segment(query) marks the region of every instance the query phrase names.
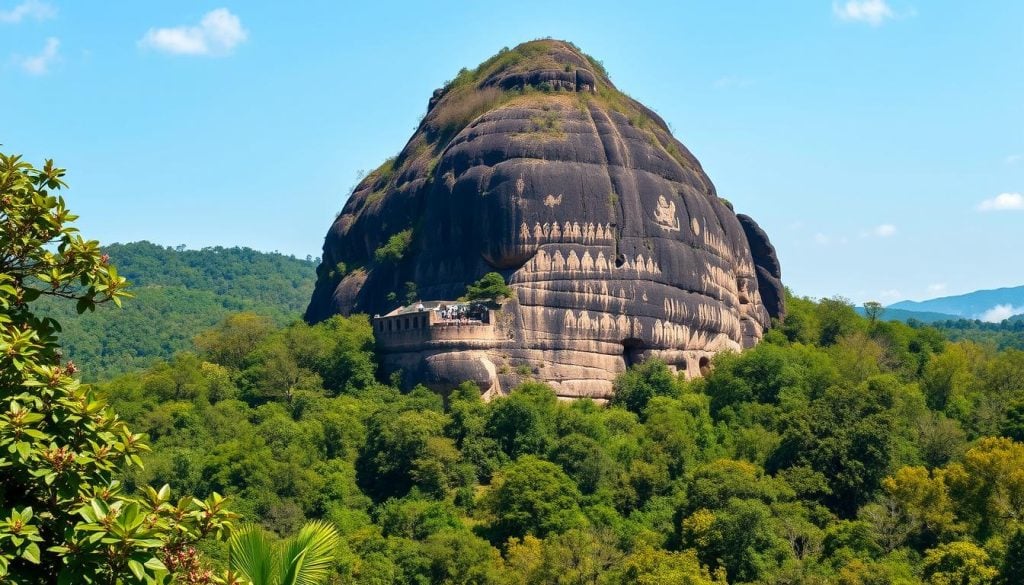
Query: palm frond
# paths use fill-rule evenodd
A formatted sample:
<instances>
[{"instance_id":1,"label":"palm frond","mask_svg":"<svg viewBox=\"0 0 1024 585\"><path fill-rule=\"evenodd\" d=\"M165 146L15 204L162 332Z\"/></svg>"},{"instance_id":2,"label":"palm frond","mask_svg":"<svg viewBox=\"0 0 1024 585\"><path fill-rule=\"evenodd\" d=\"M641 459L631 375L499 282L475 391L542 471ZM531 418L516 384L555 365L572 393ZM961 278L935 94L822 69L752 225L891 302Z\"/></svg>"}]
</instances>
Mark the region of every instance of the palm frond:
<instances>
[{"instance_id":1,"label":"palm frond","mask_svg":"<svg viewBox=\"0 0 1024 585\"><path fill-rule=\"evenodd\" d=\"M229 541L229 563L233 571L239 573L254 585L275 585L273 581L275 551L267 535L260 527L251 524L242 527L233 534Z\"/></svg>"},{"instance_id":2,"label":"palm frond","mask_svg":"<svg viewBox=\"0 0 1024 585\"><path fill-rule=\"evenodd\" d=\"M322 521L313 521L304 525L297 534L286 542L281 559L279 585L320 585L330 576L335 558L335 554L340 538L335 528L329 523Z\"/></svg>"}]
</instances>

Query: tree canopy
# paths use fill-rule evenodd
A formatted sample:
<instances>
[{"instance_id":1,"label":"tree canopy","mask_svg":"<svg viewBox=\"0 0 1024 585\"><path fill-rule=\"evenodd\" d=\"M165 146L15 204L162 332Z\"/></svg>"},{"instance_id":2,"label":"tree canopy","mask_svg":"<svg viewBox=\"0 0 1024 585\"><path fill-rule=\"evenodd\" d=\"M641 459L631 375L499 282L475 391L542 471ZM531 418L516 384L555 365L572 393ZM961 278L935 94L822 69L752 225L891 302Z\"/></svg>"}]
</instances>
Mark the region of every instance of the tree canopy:
<instances>
[{"instance_id":1,"label":"tree canopy","mask_svg":"<svg viewBox=\"0 0 1024 585\"><path fill-rule=\"evenodd\" d=\"M405 394L375 379L372 334L363 316L269 328L236 316L203 335L202 351L99 385L130 421L155 437L145 470L133 470L130 481L233 494L239 511L275 534L292 535L309 520L324 519L337 526L342 540L336 572L344 582L629 583L676 579L692 583L889 583L1004 582L1018 571L1020 478L1022 444L1001 432L1014 429L1024 394L1024 365L1015 352L945 339L934 330L860 318L840 299L825 304L793 297L793 317L752 350L717 356L706 377L692 380L653 360L633 367L616 380L617 398L607 407L584 400L560 404L549 387L531 381L486 404L473 384L459 386L443 397L420 387Z\"/></svg>"},{"instance_id":2,"label":"tree canopy","mask_svg":"<svg viewBox=\"0 0 1024 585\"><path fill-rule=\"evenodd\" d=\"M146 367L86 385L61 350L58 324L40 310L44 296L84 311L124 296L126 280L96 244L78 237L58 191L63 172L49 164L38 171L9 156L0 163L4 271L0 272L0 566L14 583L49 583L62 573L66 583L167 582L171 572L179 583L301 582L366 583L576 584L679 583L698 585L791 583L857 585L1017 584L1024 572L1024 352L1001 344L950 338L939 329L860 317L844 299L787 298L790 314L749 351L719 354L701 377L692 379L655 360L637 364L618 376L612 403L559 402L548 386L531 380L486 403L471 382L438 394L421 387L405 392L379 379L372 330L365 316L335 317L313 326L254 311L231 311ZM235 512L247 522L230 542L203 536L227 537ZM170 491L207 496L171 500Z\"/></svg>"}]
</instances>

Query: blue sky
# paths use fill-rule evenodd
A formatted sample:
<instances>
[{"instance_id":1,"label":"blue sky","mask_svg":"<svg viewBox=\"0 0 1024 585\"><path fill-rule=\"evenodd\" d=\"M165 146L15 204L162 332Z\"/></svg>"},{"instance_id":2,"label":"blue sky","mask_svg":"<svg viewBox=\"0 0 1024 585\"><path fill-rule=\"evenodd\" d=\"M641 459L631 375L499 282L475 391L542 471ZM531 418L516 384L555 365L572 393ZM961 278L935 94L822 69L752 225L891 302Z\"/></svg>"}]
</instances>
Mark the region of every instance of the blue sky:
<instances>
[{"instance_id":1,"label":"blue sky","mask_svg":"<svg viewBox=\"0 0 1024 585\"><path fill-rule=\"evenodd\" d=\"M799 294L892 302L1024 283L1024 3L878 0L767 2L310 2L172 2L0 0L0 145L37 161L50 156L69 169L69 201L86 235L106 242L146 239L167 245L242 245L303 256L319 254L322 238L358 176L400 150L424 112L430 94L463 67L474 66L504 46L546 36L571 40L604 63L618 87L659 112L702 163L722 195L763 224L779 250L785 282Z\"/></svg>"}]
</instances>

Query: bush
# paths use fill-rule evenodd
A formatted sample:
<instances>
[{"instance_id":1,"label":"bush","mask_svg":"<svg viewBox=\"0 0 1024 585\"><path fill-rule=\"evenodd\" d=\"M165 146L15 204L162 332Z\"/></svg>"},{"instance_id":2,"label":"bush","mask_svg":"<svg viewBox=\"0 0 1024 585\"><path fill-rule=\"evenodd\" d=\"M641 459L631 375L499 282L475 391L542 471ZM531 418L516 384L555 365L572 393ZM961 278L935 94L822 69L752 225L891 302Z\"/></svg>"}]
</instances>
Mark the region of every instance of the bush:
<instances>
[{"instance_id":1,"label":"bush","mask_svg":"<svg viewBox=\"0 0 1024 585\"><path fill-rule=\"evenodd\" d=\"M465 300L491 299L498 300L505 298L511 297L513 293L512 289L506 285L504 278L500 273L494 272L490 272L477 281L469 285L464 296Z\"/></svg>"},{"instance_id":2,"label":"bush","mask_svg":"<svg viewBox=\"0 0 1024 585\"><path fill-rule=\"evenodd\" d=\"M129 469L140 467L148 446L90 389L73 376L78 371L72 362L64 363L55 337L61 326L52 318L37 316L29 303L43 295L75 302L78 314L112 300L119 306L128 283L101 253L98 242L84 240L71 225L75 218L55 192L64 187L64 172L49 161L38 171L16 156L0 155L0 343L0 500L0 581L7 583L79 583L164 582L170 572L201 570L194 544L205 535L223 534L233 516L223 508L223 499L216 493L206 502L187 497L173 504L168 486L136 495L124 490L119 480Z\"/></svg>"},{"instance_id":3,"label":"bush","mask_svg":"<svg viewBox=\"0 0 1024 585\"><path fill-rule=\"evenodd\" d=\"M656 396L679 396L679 387L675 377L664 363L658 360L650 360L629 370L616 379L614 387L615 393L612 403L621 406L634 413L641 414L651 399Z\"/></svg>"},{"instance_id":4,"label":"bush","mask_svg":"<svg viewBox=\"0 0 1024 585\"><path fill-rule=\"evenodd\" d=\"M398 263L403 259L412 241L412 229L406 229L391 236L386 243L375 251L374 256L376 261L382 263Z\"/></svg>"}]
</instances>

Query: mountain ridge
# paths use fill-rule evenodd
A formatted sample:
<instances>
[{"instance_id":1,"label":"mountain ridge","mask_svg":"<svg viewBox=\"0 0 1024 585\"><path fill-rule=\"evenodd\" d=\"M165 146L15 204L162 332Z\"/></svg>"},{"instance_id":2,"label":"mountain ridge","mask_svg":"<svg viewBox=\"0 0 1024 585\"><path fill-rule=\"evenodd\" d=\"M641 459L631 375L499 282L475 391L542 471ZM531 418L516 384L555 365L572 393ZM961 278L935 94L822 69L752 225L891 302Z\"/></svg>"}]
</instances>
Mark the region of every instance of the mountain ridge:
<instances>
[{"instance_id":1,"label":"mountain ridge","mask_svg":"<svg viewBox=\"0 0 1024 585\"><path fill-rule=\"evenodd\" d=\"M962 294L942 297L921 301L901 301L887 306L886 310L902 310L916 312L949 314L954 318L983 319L989 311L1001 306L1010 308L1008 312L1014 315L1024 313L1024 285L1012 287L1005 287L994 289L984 289ZM1008 313L1006 317L1012 316Z\"/></svg>"}]
</instances>

